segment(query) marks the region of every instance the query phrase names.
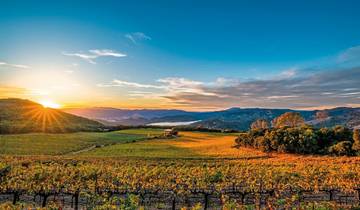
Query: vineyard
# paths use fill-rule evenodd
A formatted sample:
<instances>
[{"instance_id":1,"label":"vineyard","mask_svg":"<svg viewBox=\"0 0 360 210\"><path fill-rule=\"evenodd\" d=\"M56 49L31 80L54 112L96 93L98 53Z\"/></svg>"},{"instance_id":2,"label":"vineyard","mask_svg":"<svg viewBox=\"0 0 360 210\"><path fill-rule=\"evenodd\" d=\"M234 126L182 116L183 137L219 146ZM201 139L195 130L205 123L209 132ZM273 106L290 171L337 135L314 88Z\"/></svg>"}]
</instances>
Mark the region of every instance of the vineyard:
<instances>
[{"instance_id":1,"label":"vineyard","mask_svg":"<svg viewBox=\"0 0 360 210\"><path fill-rule=\"evenodd\" d=\"M360 157L343 157L291 155L278 153L268 154L246 148L240 149L233 148L235 136L231 134L214 134L194 132L182 132L179 138L171 139L154 139L123 143L107 146L77 155L47 156L0 156L0 208L15 209L33 207L72 209L179 209L183 208L194 209L257 209L261 208L278 209L296 208L301 209L331 209L360 207ZM121 132L125 135L147 135L145 130ZM158 152L173 148L171 152L165 153ZM172 151L175 155L169 156ZM160 131L154 131L156 135ZM149 149L144 149L151 145Z\"/></svg>"},{"instance_id":2,"label":"vineyard","mask_svg":"<svg viewBox=\"0 0 360 210\"><path fill-rule=\"evenodd\" d=\"M182 160L138 160L80 159L29 157L3 157L0 166L1 185L0 190L2 199L10 200L14 204L30 201L44 207L52 203L61 206L75 207L74 209L87 208L105 203L115 197L125 197L131 195L136 195L138 199L137 206L150 206L156 204L153 208L177 209L183 206L190 206L200 203L205 209L216 208L224 204L243 205L251 205L261 207L270 206L274 208L290 206L299 206L314 199L318 201L328 201L347 206L359 205L360 177L360 158L335 158L296 158L285 161L281 159L275 160L268 159L258 160L194 160L190 161Z\"/></svg>"}]
</instances>

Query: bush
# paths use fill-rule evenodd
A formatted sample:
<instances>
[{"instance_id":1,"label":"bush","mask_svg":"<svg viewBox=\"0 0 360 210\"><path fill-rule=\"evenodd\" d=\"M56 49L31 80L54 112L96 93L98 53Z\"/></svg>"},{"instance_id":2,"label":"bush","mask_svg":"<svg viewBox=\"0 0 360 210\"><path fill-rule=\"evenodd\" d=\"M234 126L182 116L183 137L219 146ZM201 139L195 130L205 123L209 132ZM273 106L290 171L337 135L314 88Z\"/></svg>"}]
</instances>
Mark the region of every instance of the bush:
<instances>
[{"instance_id":1,"label":"bush","mask_svg":"<svg viewBox=\"0 0 360 210\"><path fill-rule=\"evenodd\" d=\"M252 147L252 140L249 134L247 133L240 133L238 137L235 139L235 143L239 146L249 146L251 145Z\"/></svg>"},{"instance_id":2,"label":"bush","mask_svg":"<svg viewBox=\"0 0 360 210\"><path fill-rule=\"evenodd\" d=\"M348 141L342 141L334 145L329 148L329 153L332 154L340 156L351 155L353 155L352 144L352 142Z\"/></svg>"},{"instance_id":3,"label":"bush","mask_svg":"<svg viewBox=\"0 0 360 210\"><path fill-rule=\"evenodd\" d=\"M357 152L360 152L360 133L359 129L355 129L357 130L354 130L353 135L353 140L354 142L352 148L354 150Z\"/></svg>"},{"instance_id":4,"label":"bush","mask_svg":"<svg viewBox=\"0 0 360 210\"><path fill-rule=\"evenodd\" d=\"M261 129L251 130L245 133L241 133L235 141L238 147L242 146L249 147L253 147L261 150L265 152L277 151L278 152L284 152L300 154L323 154L346 155L352 155L356 153L354 151L360 151L360 142L357 130L354 133L349 129L342 126L337 126L333 128L325 128L317 129L310 126L304 126L298 127L285 127L269 129Z\"/></svg>"},{"instance_id":5,"label":"bush","mask_svg":"<svg viewBox=\"0 0 360 210\"><path fill-rule=\"evenodd\" d=\"M304 125L305 120L304 119L300 114L301 113L293 112L286 112L273 120L273 122L274 126L278 128L285 127L297 127L303 125Z\"/></svg>"},{"instance_id":6,"label":"bush","mask_svg":"<svg viewBox=\"0 0 360 210\"><path fill-rule=\"evenodd\" d=\"M264 152L270 152L271 150L271 145L270 141L263 136L258 136L257 138L256 136L255 142L254 142L256 146L256 148L257 148Z\"/></svg>"}]
</instances>

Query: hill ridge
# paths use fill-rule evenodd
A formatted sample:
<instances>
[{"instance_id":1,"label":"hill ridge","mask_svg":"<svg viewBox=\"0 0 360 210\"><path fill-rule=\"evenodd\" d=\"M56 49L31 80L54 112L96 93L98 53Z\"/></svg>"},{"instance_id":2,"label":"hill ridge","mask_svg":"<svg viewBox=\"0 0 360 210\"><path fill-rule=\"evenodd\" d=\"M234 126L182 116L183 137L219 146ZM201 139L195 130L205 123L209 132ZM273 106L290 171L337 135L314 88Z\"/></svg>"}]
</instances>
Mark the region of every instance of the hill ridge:
<instances>
[{"instance_id":1,"label":"hill ridge","mask_svg":"<svg viewBox=\"0 0 360 210\"><path fill-rule=\"evenodd\" d=\"M79 116L64 112L58 109L46 108L39 104L26 99L10 98L0 99L0 134L23 133L36 132L57 133L61 133L83 131L100 131L104 126L102 123Z\"/></svg>"}]
</instances>

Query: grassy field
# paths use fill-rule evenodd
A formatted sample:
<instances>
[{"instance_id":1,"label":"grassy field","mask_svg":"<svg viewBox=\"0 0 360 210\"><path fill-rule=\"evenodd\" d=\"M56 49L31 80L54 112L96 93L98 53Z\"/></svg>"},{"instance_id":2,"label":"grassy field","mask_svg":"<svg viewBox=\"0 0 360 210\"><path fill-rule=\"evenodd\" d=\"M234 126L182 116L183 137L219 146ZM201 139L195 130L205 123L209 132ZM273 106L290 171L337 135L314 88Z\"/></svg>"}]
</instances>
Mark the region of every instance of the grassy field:
<instances>
[{"instance_id":1,"label":"grassy field","mask_svg":"<svg viewBox=\"0 0 360 210\"><path fill-rule=\"evenodd\" d=\"M58 134L47 134L41 133L29 134L7 135L0 135L0 154L5 155L59 155L66 154L96 145L105 145L130 142L145 139L147 135L141 134L128 134L120 132L97 133L87 132L80 132L82 133Z\"/></svg>"},{"instance_id":2,"label":"grassy field","mask_svg":"<svg viewBox=\"0 0 360 210\"><path fill-rule=\"evenodd\" d=\"M129 134L142 135L149 136L149 137L161 135L163 133L163 129L144 128L140 129L129 129L117 131L117 133L125 134Z\"/></svg>"},{"instance_id":3,"label":"grassy field","mask_svg":"<svg viewBox=\"0 0 360 210\"><path fill-rule=\"evenodd\" d=\"M166 139L154 139L153 137L161 135L164 129L129 129L120 131L99 133L91 132L86 132L63 134L47 134L41 133L10 135L0 135L0 155L65 155L71 158L79 156L93 158L93 157L130 158L155 158L208 159L248 159L265 158L269 155L258 150L247 148L242 148L238 149L233 147L237 134L218 133L208 132L179 132L180 136L176 138ZM273 154L272 157L282 158L299 157L295 155Z\"/></svg>"},{"instance_id":4,"label":"grassy field","mask_svg":"<svg viewBox=\"0 0 360 210\"><path fill-rule=\"evenodd\" d=\"M60 134L45 134L41 133L10 135L0 135L0 154L5 155L76 155L72 152L81 151L75 156L101 157L142 158L234 158L255 157L264 156L264 154L258 151L232 148L236 134L196 132L180 132L180 137L169 139L152 139L153 137L161 135L164 129L128 129L114 132L98 133L84 132L80 133ZM96 145L101 147L94 148ZM86 148L90 148L89 152Z\"/></svg>"},{"instance_id":5,"label":"grassy field","mask_svg":"<svg viewBox=\"0 0 360 210\"><path fill-rule=\"evenodd\" d=\"M127 157L150 158L249 158L267 156L264 153L254 150L244 148L239 150L240 149L233 148L234 144L235 134L210 133L200 132L180 132L180 137L169 139L156 139L137 142L133 143L112 145L107 147L99 148L80 154L83 156L110 157ZM142 131L132 130L129 133L142 133ZM128 133L127 129L123 131L123 133Z\"/></svg>"}]
</instances>

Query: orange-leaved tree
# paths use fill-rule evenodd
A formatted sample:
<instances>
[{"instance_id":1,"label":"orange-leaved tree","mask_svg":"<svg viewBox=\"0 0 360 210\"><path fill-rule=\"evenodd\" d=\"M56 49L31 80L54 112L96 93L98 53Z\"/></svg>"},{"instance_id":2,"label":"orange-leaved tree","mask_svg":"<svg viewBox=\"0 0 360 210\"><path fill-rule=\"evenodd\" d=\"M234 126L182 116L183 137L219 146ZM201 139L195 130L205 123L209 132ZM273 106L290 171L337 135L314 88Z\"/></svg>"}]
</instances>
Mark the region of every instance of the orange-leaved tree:
<instances>
[{"instance_id":1,"label":"orange-leaved tree","mask_svg":"<svg viewBox=\"0 0 360 210\"><path fill-rule=\"evenodd\" d=\"M273 120L274 127L278 128L285 127L297 127L305 124L305 120L304 119L300 114L301 113L293 112L286 112Z\"/></svg>"}]
</instances>

